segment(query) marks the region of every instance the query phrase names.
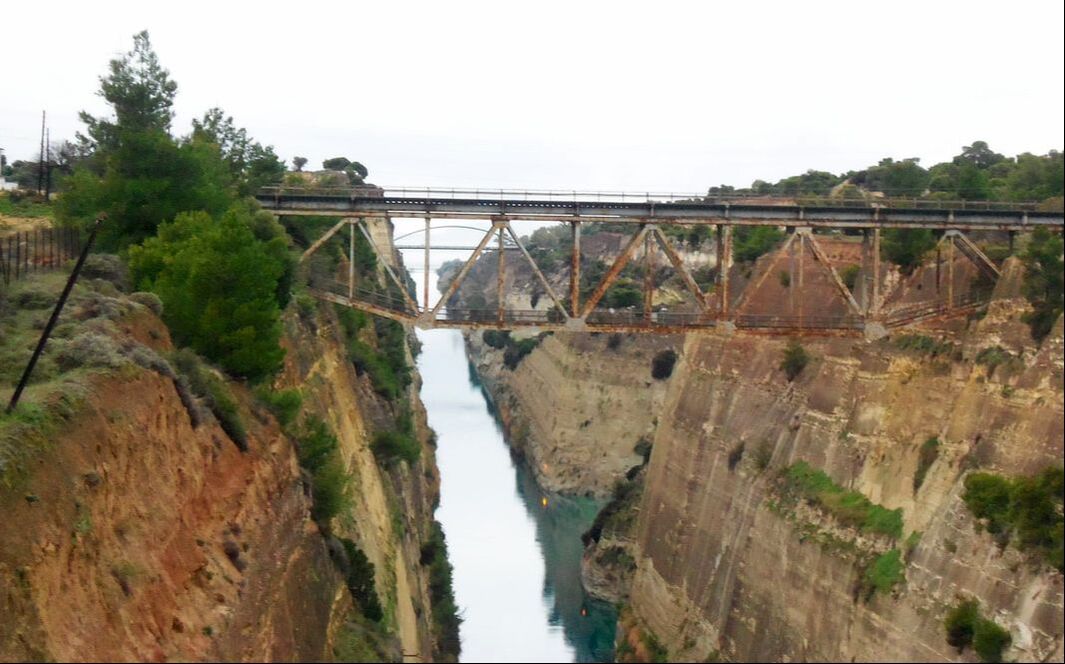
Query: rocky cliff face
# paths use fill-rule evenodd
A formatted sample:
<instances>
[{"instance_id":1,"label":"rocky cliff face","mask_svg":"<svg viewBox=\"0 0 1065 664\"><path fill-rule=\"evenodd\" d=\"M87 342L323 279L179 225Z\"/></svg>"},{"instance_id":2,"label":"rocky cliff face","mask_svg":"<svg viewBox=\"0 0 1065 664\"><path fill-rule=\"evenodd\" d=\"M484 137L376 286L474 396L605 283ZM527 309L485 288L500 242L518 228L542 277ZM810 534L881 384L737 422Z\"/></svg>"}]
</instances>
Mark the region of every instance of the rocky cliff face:
<instances>
[{"instance_id":1,"label":"rocky cliff face","mask_svg":"<svg viewBox=\"0 0 1065 664\"><path fill-rule=\"evenodd\" d=\"M585 561L585 584L598 595L625 603L618 652L620 658L665 656L679 660L957 660L962 655L945 641L945 614L964 599L978 598L984 614L1009 630L1013 642L1005 656L1024 661L1062 660L1063 576L1036 556L997 544L962 500L965 478L977 469L1014 477L1062 465L1063 373L1061 324L1040 346L1034 345L1020 316L1027 306L1019 296L1020 266L1010 262L984 318L898 332L880 341L823 338L802 341L811 361L792 382L781 369L786 339L710 332L685 338L672 377L664 383L649 380L649 354L666 342L622 340L619 353L607 347L607 338L551 336L511 371L500 366L500 352L471 337L471 357L509 425L515 446L525 451L547 487L603 493L640 460L631 443L645 435L653 444L649 465L618 486L613 511L602 519ZM825 481L897 521L891 528L869 530L847 513L795 494L795 468L821 472ZM932 271L920 270L907 280L891 274L888 302L906 302ZM780 290L784 280L758 279L773 264L761 260L747 283ZM759 291L747 297L756 306L771 295ZM957 289L969 288L972 275L961 273Z\"/></svg>"},{"instance_id":2,"label":"rocky cliff face","mask_svg":"<svg viewBox=\"0 0 1065 664\"><path fill-rule=\"evenodd\" d=\"M339 656L399 658L402 651L429 662L435 653L427 573L420 560L420 546L428 539L439 485L424 415L413 386L395 404L378 397L350 363L331 306L285 314L287 363L276 387L300 387L304 413L322 417L337 436L344 465L351 478L351 504L334 521L334 534L354 541L373 564L384 617L375 625L360 615L336 562L336 546L310 518L311 499L307 476L299 467L294 440L243 385L228 383L248 435L239 445L196 398L183 393L163 359L172 348L166 328L151 310L105 283L78 287L52 348L73 347L86 329L107 354L31 389L17 419L4 421L0 466L0 660L275 660L322 661ZM422 458L414 465L379 465L370 450L371 436L403 401L412 412ZM7 309L4 331L30 313ZM41 369L55 371L47 354Z\"/></svg>"},{"instance_id":3,"label":"rocky cliff face","mask_svg":"<svg viewBox=\"0 0 1065 664\"><path fill-rule=\"evenodd\" d=\"M633 535L636 552L630 595L632 611L677 657L704 657L713 652L734 660L954 659L958 654L944 640L943 615L962 598L977 597L1014 636L1013 657L1034 661L1062 655L1062 576L1010 548L1003 549L979 527L961 498L966 471L978 467L1013 476L1062 463L1062 409L1060 336L1007 370L991 370L972 359L987 338L978 332L968 337L962 359L931 362L883 343L869 345L832 341L807 345L815 359L793 384L778 369L783 343L768 340L710 335L690 338L663 412ZM801 460L824 471L838 484L857 491L888 509L902 509L902 530L897 537L872 537L800 502L789 506L780 496L780 471ZM872 560L893 548L905 550L904 580L886 593L867 594L860 590ZM922 443L933 437L940 441L939 453L915 490Z\"/></svg>"}]
</instances>

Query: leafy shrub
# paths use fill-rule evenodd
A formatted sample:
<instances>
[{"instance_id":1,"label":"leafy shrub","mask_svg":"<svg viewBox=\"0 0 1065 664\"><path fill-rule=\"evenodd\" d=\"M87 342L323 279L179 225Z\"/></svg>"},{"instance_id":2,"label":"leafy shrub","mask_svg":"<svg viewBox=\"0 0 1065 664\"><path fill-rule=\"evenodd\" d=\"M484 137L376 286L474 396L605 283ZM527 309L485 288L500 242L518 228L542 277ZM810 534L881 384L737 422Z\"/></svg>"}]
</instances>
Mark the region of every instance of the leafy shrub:
<instances>
[{"instance_id":1,"label":"leafy shrub","mask_svg":"<svg viewBox=\"0 0 1065 664\"><path fill-rule=\"evenodd\" d=\"M56 350L55 359L57 366L63 371L68 371L80 367L117 368L129 364L129 360L125 357L121 349L114 340L109 336L90 331L86 331L74 336Z\"/></svg>"},{"instance_id":2,"label":"leafy shrub","mask_svg":"<svg viewBox=\"0 0 1065 664\"><path fill-rule=\"evenodd\" d=\"M1003 651L1011 645L1012 641L1010 633L992 620L982 619L977 623L973 639L973 648L983 662L1001 662Z\"/></svg>"},{"instance_id":3,"label":"leafy shrub","mask_svg":"<svg viewBox=\"0 0 1065 664\"><path fill-rule=\"evenodd\" d=\"M859 265L854 264L850 264L845 266L840 273L840 277L847 289L853 291L855 287L861 269Z\"/></svg>"},{"instance_id":4,"label":"leafy shrub","mask_svg":"<svg viewBox=\"0 0 1065 664\"><path fill-rule=\"evenodd\" d=\"M141 305L146 307L157 316L161 316L163 311L163 304L160 298L153 293L140 291L129 294L128 299Z\"/></svg>"},{"instance_id":5,"label":"leafy shrub","mask_svg":"<svg viewBox=\"0 0 1065 664\"><path fill-rule=\"evenodd\" d=\"M956 648L960 651L971 645L975 631L975 627L979 618L979 603L973 599L962 603L949 610L944 622L948 644Z\"/></svg>"},{"instance_id":6,"label":"leafy shrub","mask_svg":"<svg viewBox=\"0 0 1065 664\"><path fill-rule=\"evenodd\" d=\"M624 338L623 334L617 333L613 333L609 335L606 346L610 350L617 350L620 346Z\"/></svg>"},{"instance_id":7,"label":"leafy shrub","mask_svg":"<svg viewBox=\"0 0 1065 664\"><path fill-rule=\"evenodd\" d=\"M671 349L667 349L659 352L652 358L651 377L656 380L664 380L671 377L678 355Z\"/></svg>"},{"instance_id":8,"label":"leafy shrub","mask_svg":"<svg viewBox=\"0 0 1065 664\"><path fill-rule=\"evenodd\" d=\"M280 313L282 302L287 301L293 266L283 231L274 228L275 235L266 241L259 237L265 222L245 205L236 205L217 220L205 212L181 213L171 222L159 225L158 235L129 248L130 266L138 287L156 293L165 305L163 317L176 339L235 375L259 380L276 372L283 360L284 351L280 346Z\"/></svg>"},{"instance_id":9,"label":"leafy shrub","mask_svg":"<svg viewBox=\"0 0 1065 664\"><path fill-rule=\"evenodd\" d=\"M796 340L792 340L785 349L783 359L780 365L780 369L784 371L789 382L794 381L802 372L808 364L810 357L800 343Z\"/></svg>"},{"instance_id":10,"label":"leafy shrub","mask_svg":"<svg viewBox=\"0 0 1065 664\"><path fill-rule=\"evenodd\" d=\"M914 493L916 493L923 483L928 471L937 459L939 454L940 442L937 437L930 437L921 446L919 452L918 463L913 482Z\"/></svg>"},{"instance_id":11,"label":"leafy shrub","mask_svg":"<svg viewBox=\"0 0 1065 664\"><path fill-rule=\"evenodd\" d=\"M895 347L904 350L909 350L935 357L942 355L952 355L957 347L955 343L945 340L938 340L930 336L918 334L904 334L892 338L892 342Z\"/></svg>"},{"instance_id":12,"label":"leafy shrub","mask_svg":"<svg viewBox=\"0 0 1065 664\"><path fill-rule=\"evenodd\" d=\"M881 252L884 258L898 265L904 274L911 274L922 261L924 256L935 247L936 239L930 229L885 229L883 233Z\"/></svg>"},{"instance_id":13,"label":"leafy shrub","mask_svg":"<svg viewBox=\"0 0 1065 664\"><path fill-rule=\"evenodd\" d=\"M791 282L791 278L790 273L784 270L778 271L778 280L781 286L786 289L790 287Z\"/></svg>"},{"instance_id":14,"label":"leafy shrub","mask_svg":"<svg viewBox=\"0 0 1065 664\"><path fill-rule=\"evenodd\" d=\"M17 308L27 310L34 310L49 309L53 307L58 299L59 293L53 292L44 286L30 282L20 288L11 299Z\"/></svg>"},{"instance_id":15,"label":"leafy shrub","mask_svg":"<svg viewBox=\"0 0 1065 664\"><path fill-rule=\"evenodd\" d=\"M285 427L294 422L302 405L302 393L296 388L276 391L266 388L261 388L256 391L256 396L266 405L281 425Z\"/></svg>"},{"instance_id":16,"label":"leafy shrub","mask_svg":"<svg viewBox=\"0 0 1065 664\"><path fill-rule=\"evenodd\" d=\"M902 561L901 551L897 549L893 549L877 557L865 571L862 581L865 596L868 600L875 593L889 594L894 586L904 581L904 565Z\"/></svg>"},{"instance_id":17,"label":"leafy shrub","mask_svg":"<svg viewBox=\"0 0 1065 664\"><path fill-rule=\"evenodd\" d=\"M1012 359L1013 355L1000 346L986 347L980 351L975 358L976 363L986 366L989 376L993 374L997 366Z\"/></svg>"},{"instance_id":18,"label":"leafy shrub","mask_svg":"<svg viewBox=\"0 0 1065 664\"><path fill-rule=\"evenodd\" d=\"M510 335L509 331L490 330L485 330L482 334L482 339L485 344L495 349L502 349L506 347L510 339Z\"/></svg>"},{"instance_id":19,"label":"leafy shrub","mask_svg":"<svg viewBox=\"0 0 1065 664\"><path fill-rule=\"evenodd\" d=\"M961 651L971 646L983 662L1001 662L1004 650L1010 646L1012 639L1009 632L994 621L981 616L979 602L975 600L967 600L956 606L948 612L944 622L948 643Z\"/></svg>"},{"instance_id":20,"label":"leafy shrub","mask_svg":"<svg viewBox=\"0 0 1065 664\"><path fill-rule=\"evenodd\" d=\"M343 561L342 568L345 574L346 585L365 616L371 620L378 622L383 618L383 611L375 587L375 565L370 562L365 554L352 540L341 537L340 541L343 547L346 560Z\"/></svg>"},{"instance_id":21,"label":"leafy shrub","mask_svg":"<svg viewBox=\"0 0 1065 664\"><path fill-rule=\"evenodd\" d=\"M509 369L513 371L521 362L530 353L540 344L540 337L532 337L515 341L510 339L504 352L504 365Z\"/></svg>"},{"instance_id":22,"label":"leafy shrub","mask_svg":"<svg viewBox=\"0 0 1065 664\"><path fill-rule=\"evenodd\" d=\"M186 380L193 393L205 401L208 407L217 419L224 432L229 436L241 451L247 451L248 447L247 433L239 412L237 402L224 379L208 367L204 366L199 357L191 349L182 349L172 354L171 363Z\"/></svg>"},{"instance_id":23,"label":"leafy shrub","mask_svg":"<svg viewBox=\"0 0 1065 664\"><path fill-rule=\"evenodd\" d=\"M301 467L305 469L311 477L312 503L311 517L324 527L343 509L347 502L349 479L339 452L337 439L323 420L315 416L308 415L304 419L302 428L296 437L298 459Z\"/></svg>"},{"instance_id":24,"label":"leafy shrub","mask_svg":"<svg viewBox=\"0 0 1065 664\"><path fill-rule=\"evenodd\" d=\"M974 473L966 478L963 499L975 517L985 520L988 531L999 536L1001 542L1013 541L1022 551L1034 551L1040 554L1046 562L1060 571L1065 571L1063 563L1063 538L1062 495L1065 488L1065 471L1061 468L1047 468L1036 476L1011 479L990 473Z\"/></svg>"},{"instance_id":25,"label":"leafy shrub","mask_svg":"<svg viewBox=\"0 0 1065 664\"><path fill-rule=\"evenodd\" d=\"M1051 330L1065 308L1065 289L1063 285L1063 248L1065 245L1062 236L1043 228L1037 228L1033 233L1028 247L1022 257L1025 268L1024 293L1034 309L1025 319L1030 325L1032 336L1037 340L1043 339Z\"/></svg>"},{"instance_id":26,"label":"leafy shrub","mask_svg":"<svg viewBox=\"0 0 1065 664\"><path fill-rule=\"evenodd\" d=\"M460 648L459 628L461 620L454 597L452 583L452 566L448 559L444 533L439 523L434 519L429 537L422 546L420 552L420 564L429 567L429 586L434 628L437 638L438 652L434 653L434 660L441 661L457 658Z\"/></svg>"},{"instance_id":27,"label":"leafy shrub","mask_svg":"<svg viewBox=\"0 0 1065 664\"><path fill-rule=\"evenodd\" d=\"M753 262L759 257L769 252L784 239L785 234L776 227L768 226L740 226L733 229L733 255L735 261L743 263Z\"/></svg>"},{"instance_id":28,"label":"leafy shrub","mask_svg":"<svg viewBox=\"0 0 1065 664\"><path fill-rule=\"evenodd\" d=\"M420 456L421 448L417 441L409 434L398 431L388 430L375 432L371 445L371 449L380 462L390 462L401 459L409 464L414 464Z\"/></svg>"},{"instance_id":29,"label":"leafy shrub","mask_svg":"<svg viewBox=\"0 0 1065 664\"><path fill-rule=\"evenodd\" d=\"M129 290L129 269L118 255L97 253L88 255L81 269L80 279L102 279L109 282L122 291Z\"/></svg>"},{"instance_id":30,"label":"leafy shrub","mask_svg":"<svg viewBox=\"0 0 1065 664\"><path fill-rule=\"evenodd\" d=\"M859 492L847 490L834 483L828 475L822 471L813 469L803 460L783 470L782 475L784 493L798 496L824 510L845 525L859 528L864 531L883 534L898 539L902 533L902 509L889 510L880 505L873 503Z\"/></svg>"}]
</instances>

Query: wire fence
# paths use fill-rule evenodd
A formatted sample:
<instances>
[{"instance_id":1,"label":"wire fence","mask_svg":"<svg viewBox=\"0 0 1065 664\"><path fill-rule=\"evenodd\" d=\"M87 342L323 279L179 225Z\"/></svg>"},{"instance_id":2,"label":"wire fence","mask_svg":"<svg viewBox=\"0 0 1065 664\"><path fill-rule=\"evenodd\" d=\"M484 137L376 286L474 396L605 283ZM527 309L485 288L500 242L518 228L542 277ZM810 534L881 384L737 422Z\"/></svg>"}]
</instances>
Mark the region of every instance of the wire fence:
<instances>
[{"instance_id":1,"label":"wire fence","mask_svg":"<svg viewBox=\"0 0 1065 664\"><path fill-rule=\"evenodd\" d=\"M0 277L6 285L30 275L62 268L67 261L77 257L82 247L82 239L79 232L72 228L41 228L0 235Z\"/></svg>"}]
</instances>

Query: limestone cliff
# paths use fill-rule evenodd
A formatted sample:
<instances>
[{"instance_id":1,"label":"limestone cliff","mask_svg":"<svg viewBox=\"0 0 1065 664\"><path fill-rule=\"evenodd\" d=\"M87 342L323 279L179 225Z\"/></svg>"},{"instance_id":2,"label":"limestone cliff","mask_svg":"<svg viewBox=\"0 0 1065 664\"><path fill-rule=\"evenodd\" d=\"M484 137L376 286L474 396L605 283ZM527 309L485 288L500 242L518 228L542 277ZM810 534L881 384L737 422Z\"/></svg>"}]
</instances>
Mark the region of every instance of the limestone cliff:
<instances>
[{"instance_id":1,"label":"limestone cliff","mask_svg":"<svg viewBox=\"0 0 1065 664\"><path fill-rule=\"evenodd\" d=\"M514 446L526 452L547 487L603 493L621 476L610 509L593 530L585 562L585 583L593 593L623 604L618 658L690 660L721 658L738 661L865 660L947 661L972 658L946 643L943 617L964 599L977 598L985 615L1009 630L1013 642L1005 657L1023 661L1062 660L1063 577L1037 555L1003 545L986 532L962 499L965 478L978 469L1016 477L1063 464L1062 322L1040 346L1033 343L1020 319L1027 306L1019 295L1020 265L1010 260L986 315L897 332L882 341L812 337L802 342L811 359L792 382L781 368L787 339L720 332L690 335L683 340L635 341L556 334L546 338L512 370L501 366L501 352L470 336L471 358L509 426ZM890 529L870 530L847 519L853 516L796 496L792 480L797 468L813 469L836 490L899 522ZM784 280L759 278L775 269L771 255L736 280L742 298L745 284L758 285L745 299L756 309L770 299L797 305ZM906 277L888 273L888 305L903 304L936 286L931 268ZM673 343L680 358L668 382L649 380L649 354ZM803 305L812 312L833 292L810 275L806 281L822 287ZM644 469L632 444L645 435L654 446ZM956 290L974 287L971 273L959 273ZM877 575L897 563L887 580Z\"/></svg>"},{"instance_id":2,"label":"limestone cliff","mask_svg":"<svg viewBox=\"0 0 1065 664\"><path fill-rule=\"evenodd\" d=\"M246 435L236 437L211 414L208 401L192 396L166 360L173 347L149 297L127 296L100 280L78 288L19 413L4 419L0 435L0 660L258 660L323 661L338 657L399 659L404 653L428 662L439 654L421 545L430 538L439 482L416 382L394 403L379 397L352 368L332 306L290 307L285 317L287 360L275 388L298 387L303 395L302 413L323 417L335 434L351 485L350 504L336 519L328 538L311 518L310 482L297 461L296 441L245 385L227 382ZM4 373L25 361L26 341L49 304L39 293L55 293L57 284L27 284L0 296L4 327ZM360 615L338 566L334 535L353 540L373 564L384 617L376 624ZM413 465L378 463L370 449L372 435L401 407L412 413L421 458ZM363 334L366 344L378 343L371 330Z\"/></svg>"}]
</instances>

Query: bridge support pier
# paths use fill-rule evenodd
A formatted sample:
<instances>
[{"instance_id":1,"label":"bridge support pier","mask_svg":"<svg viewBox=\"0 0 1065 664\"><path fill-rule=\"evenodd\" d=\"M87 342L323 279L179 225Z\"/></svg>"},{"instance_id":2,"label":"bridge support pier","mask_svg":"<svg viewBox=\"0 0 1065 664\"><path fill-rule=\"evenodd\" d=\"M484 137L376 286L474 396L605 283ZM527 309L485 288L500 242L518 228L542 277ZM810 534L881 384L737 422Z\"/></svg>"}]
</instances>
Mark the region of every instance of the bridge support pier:
<instances>
[{"instance_id":1,"label":"bridge support pier","mask_svg":"<svg viewBox=\"0 0 1065 664\"><path fill-rule=\"evenodd\" d=\"M579 317L581 309L579 301L580 297L580 267L581 253L580 244L581 236L580 221L571 221L572 247L570 281L570 313L572 317Z\"/></svg>"},{"instance_id":2,"label":"bridge support pier","mask_svg":"<svg viewBox=\"0 0 1065 664\"><path fill-rule=\"evenodd\" d=\"M430 235L431 217L427 214L424 220L425 224L424 247L424 261L423 284L423 307L428 308L430 300Z\"/></svg>"},{"instance_id":3,"label":"bridge support pier","mask_svg":"<svg viewBox=\"0 0 1065 664\"><path fill-rule=\"evenodd\" d=\"M729 272L732 265L732 226L727 224L717 224L717 248L719 296L719 318L726 321L730 316L729 306L730 297L729 290Z\"/></svg>"}]
</instances>

